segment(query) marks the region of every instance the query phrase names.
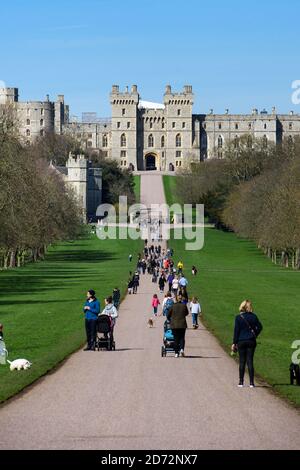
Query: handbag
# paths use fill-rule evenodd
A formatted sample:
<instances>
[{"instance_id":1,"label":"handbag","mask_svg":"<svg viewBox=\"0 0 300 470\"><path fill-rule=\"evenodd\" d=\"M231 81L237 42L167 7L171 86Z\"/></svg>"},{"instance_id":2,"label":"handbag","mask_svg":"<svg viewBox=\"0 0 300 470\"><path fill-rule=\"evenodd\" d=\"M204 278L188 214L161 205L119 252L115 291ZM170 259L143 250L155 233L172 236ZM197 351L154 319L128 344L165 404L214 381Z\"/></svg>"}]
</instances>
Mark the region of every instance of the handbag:
<instances>
[{"instance_id":1,"label":"handbag","mask_svg":"<svg viewBox=\"0 0 300 470\"><path fill-rule=\"evenodd\" d=\"M241 318L244 320L252 334L253 334L253 335L256 340L257 336L256 333L251 326L244 316L241 313Z\"/></svg>"}]
</instances>

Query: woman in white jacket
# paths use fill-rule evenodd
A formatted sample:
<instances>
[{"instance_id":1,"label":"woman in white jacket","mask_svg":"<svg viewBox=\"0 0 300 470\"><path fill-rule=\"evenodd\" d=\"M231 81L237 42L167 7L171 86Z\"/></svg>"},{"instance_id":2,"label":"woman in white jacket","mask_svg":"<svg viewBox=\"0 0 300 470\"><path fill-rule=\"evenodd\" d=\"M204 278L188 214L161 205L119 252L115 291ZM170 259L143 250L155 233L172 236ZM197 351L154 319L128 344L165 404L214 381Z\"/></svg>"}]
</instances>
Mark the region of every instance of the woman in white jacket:
<instances>
[{"instance_id":1,"label":"woman in white jacket","mask_svg":"<svg viewBox=\"0 0 300 470\"><path fill-rule=\"evenodd\" d=\"M110 296L106 298L105 299L105 307L103 311L102 311L100 315L106 315L110 317L111 319L111 338L113 342L113 333L116 322L116 320L118 316L118 312L116 308L113 303L113 300L111 296Z\"/></svg>"}]
</instances>

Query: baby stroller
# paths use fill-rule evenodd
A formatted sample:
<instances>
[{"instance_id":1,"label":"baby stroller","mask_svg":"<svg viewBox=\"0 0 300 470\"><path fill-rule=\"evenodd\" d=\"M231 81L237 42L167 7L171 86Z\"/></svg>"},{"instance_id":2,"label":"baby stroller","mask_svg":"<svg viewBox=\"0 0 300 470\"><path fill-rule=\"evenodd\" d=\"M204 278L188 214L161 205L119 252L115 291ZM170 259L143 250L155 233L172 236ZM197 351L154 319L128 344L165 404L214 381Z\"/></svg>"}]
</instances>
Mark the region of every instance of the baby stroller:
<instances>
[{"instance_id":1,"label":"baby stroller","mask_svg":"<svg viewBox=\"0 0 300 470\"><path fill-rule=\"evenodd\" d=\"M174 344L174 337L172 331L170 327L170 323L167 319L164 324L164 328L163 345L161 349L161 355L162 357L166 357L168 352L169 353L175 353Z\"/></svg>"},{"instance_id":2,"label":"baby stroller","mask_svg":"<svg viewBox=\"0 0 300 470\"><path fill-rule=\"evenodd\" d=\"M107 315L99 315L97 323L97 334L95 348L99 350L102 349L112 350L115 351L115 342L113 338L113 322L111 318Z\"/></svg>"}]
</instances>

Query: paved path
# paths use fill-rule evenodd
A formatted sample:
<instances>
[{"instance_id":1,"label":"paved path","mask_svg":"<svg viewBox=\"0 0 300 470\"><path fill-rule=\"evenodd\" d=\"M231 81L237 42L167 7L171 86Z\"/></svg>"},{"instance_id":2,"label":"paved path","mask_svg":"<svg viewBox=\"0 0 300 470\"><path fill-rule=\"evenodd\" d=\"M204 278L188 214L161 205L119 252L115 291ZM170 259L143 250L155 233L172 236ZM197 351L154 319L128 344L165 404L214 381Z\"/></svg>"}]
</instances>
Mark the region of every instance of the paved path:
<instances>
[{"instance_id":1,"label":"paved path","mask_svg":"<svg viewBox=\"0 0 300 470\"><path fill-rule=\"evenodd\" d=\"M147 328L147 321L151 311L150 305L153 291L151 280L146 276L142 281L138 295L128 296L122 304L115 335L117 352L77 352L57 371L44 379L14 400L0 408L0 449L198 449L300 449L300 415L263 388L236 388L238 372L236 363L225 354L211 334L203 327L196 331L190 329L187 333L187 358L160 358L163 318L158 318L153 329ZM160 175L143 175L142 180L142 203L161 202L163 197Z\"/></svg>"}]
</instances>

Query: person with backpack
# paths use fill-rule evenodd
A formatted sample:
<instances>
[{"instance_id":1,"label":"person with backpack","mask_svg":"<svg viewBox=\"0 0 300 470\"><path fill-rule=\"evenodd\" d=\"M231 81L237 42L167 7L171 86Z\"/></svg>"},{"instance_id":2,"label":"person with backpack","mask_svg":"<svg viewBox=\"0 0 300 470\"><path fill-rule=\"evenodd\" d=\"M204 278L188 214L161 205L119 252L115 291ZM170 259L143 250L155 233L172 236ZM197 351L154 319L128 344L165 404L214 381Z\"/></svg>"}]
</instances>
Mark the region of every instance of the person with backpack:
<instances>
[{"instance_id":1,"label":"person with backpack","mask_svg":"<svg viewBox=\"0 0 300 470\"><path fill-rule=\"evenodd\" d=\"M151 304L153 308L153 312L154 316L157 316L158 311L158 307L160 304L160 302L158 298L157 294L154 294L152 300L152 304Z\"/></svg>"},{"instance_id":2,"label":"person with backpack","mask_svg":"<svg viewBox=\"0 0 300 470\"><path fill-rule=\"evenodd\" d=\"M187 327L186 317L190 314L187 307L183 302L182 304L182 299L180 295L178 295L176 300L178 301L172 305L167 315L167 318L170 323L170 327L174 336L174 342L175 358L178 358L179 356L184 357L185 341L185 335Z\"/></svg>"},{"instance_id":3,"label":"person with backpack","mask_svg":"<svg viewBox=\"0 0 300 470\"><path fill-rule=\"evenodd\" d=\"M173 305L174 304L174 300L173 300L171 292L168 292L165 297L162 308L163 312L163 316L167 316L168 313L170 309Z\"/></svg>"},{"instance_id":4,"label":"person with backpack","mask_svg":"<svg viewBox=\"0 0 300 470\"><path fill-rule=\"evenodd\" d=\"M262 325L253 310L252 304L250 300L246 300L241 303L239 310L241 312L236 316L235 321L233 342L231 350L239 353L239 387L244 387L244 381L245 367L247 362L251 389L255 386L254 381L254 367L253 363L256 346L256 339L262 330Z\"/></svg>"},{"instance_id":5,"label":"person with backpack","mask_svg":"<svg viewBox=\"0 0 300 470\"><path fill-rule=\"evenodd\" d=\"M85 314L85 324L87 340L87 346L83 351L95 351L95 346L97 331L97 322L98 316L100 312L100 303L97 299L95 295L95 291L90 289L87 293L87 299L84 305L83 310Z\"/></svg>"},{"instance_id":6,"label":"person with backpack","mask_svg":"<svg viewBox=\"0 0 300 470\"><path fill-rule=\"evenodd\" d=\"M201 315L201 306L196 297L193 297L191 302L190 303L190 309L192 316L192 318L193 328L196 329L199 327L198 322L198 317L200 313Z\"/></svg>"}]
</instances>

